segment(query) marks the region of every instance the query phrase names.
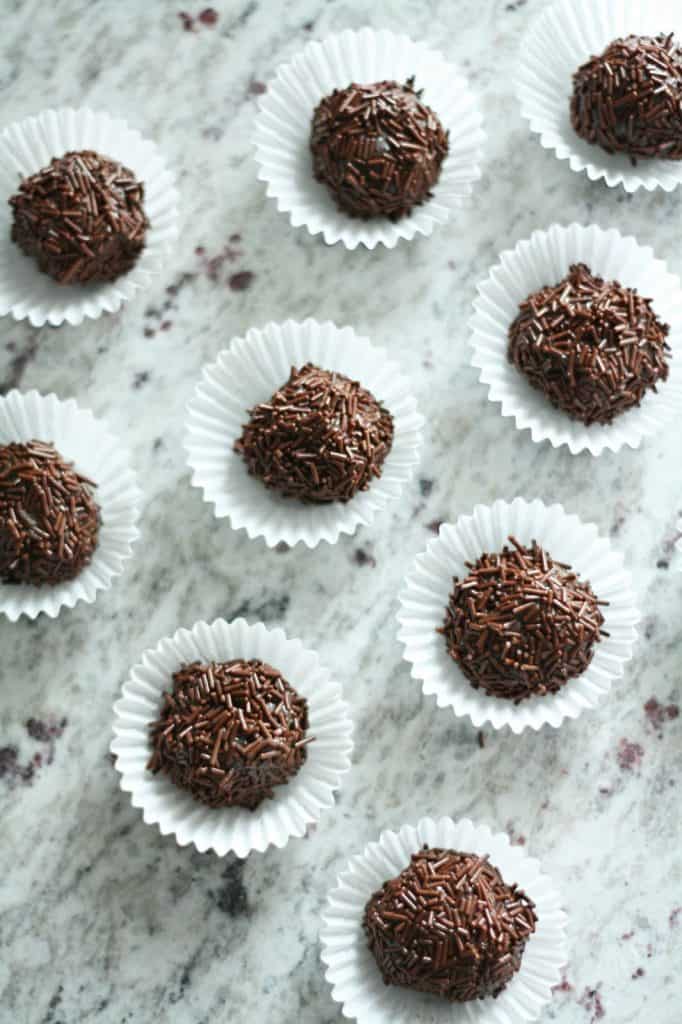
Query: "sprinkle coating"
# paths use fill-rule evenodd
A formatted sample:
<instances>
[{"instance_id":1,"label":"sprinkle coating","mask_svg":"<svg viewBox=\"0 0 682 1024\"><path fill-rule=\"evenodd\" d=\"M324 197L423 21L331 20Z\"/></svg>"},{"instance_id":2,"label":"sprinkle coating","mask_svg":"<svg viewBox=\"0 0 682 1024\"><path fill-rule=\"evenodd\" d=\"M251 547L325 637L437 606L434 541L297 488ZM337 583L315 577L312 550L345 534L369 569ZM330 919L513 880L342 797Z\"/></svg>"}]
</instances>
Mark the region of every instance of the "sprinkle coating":
<instances>
[{"instance_id":1,"label":"sprinkle coating","mask_svg":"<svg viewBox=\"0 0 682 1024\"><path fill-rule=\"evenodd\" d=\"M612 41L601 55L592 57L574 73L570 110L572 125L579 136L611 153L622 152L631 155L633 164L640 158L682 159L682 50L671 34L654 37L632 35Z\"/></svg>"},{"instance_id":2,"label":"sprinkle coating","mask_svg":"<svg viewBox=\"0 0 682 1024\"><path fill-rule=\"evenodd\" d=\"M611 423L615 417L640 404L645 395L668 377L670 349L667 343L669 327L658 319L650 300L615 281L605 281L593 274L585 264L575 264L558 284L544 287L520 303L520 311L509 330L507 357L536 389L542 391L551 404L586 425Z\"/></svg>"},{"instance_id":3,"label":"sprinkle coating","mask_svg":"<svg viewBox=\"0 0 682 1024\"><path fill-rule=\"evenodd\" d=\"M70 152L52 159L49 165L21 182L19 190L9 201L13 214L11 238L26 254L37 262L39 269L61 284L79 284L112 281L126 273L133 267L144 247L148 222L144 209L144 187L127 167L92 150Z\"/></svg>"},{"instance_id":4,"label":"sprinkle coating","mask_svg":"<svg viewBox=\"0 0 682 1024\"><path fill-rule=\"evenodd\" d=\"M0 579L5 583L23 583L37 586L58 584L76 578L90 562L97 545L100 520L99 508L91 492L95 485L82 476L60 456L52 444L33 440L25 444L14 443L0 447Z\"/></svg>"},{"instance_id":5,"label":"sprinkle coating","mask_svg":"<svg viewBox=\"0 0 682 1024\"><path fill-rule=\"evenodd\" d=\"M275 668L261 661L236 659L226 662L203 664L196 662L183 667L172 676L172 691L165 693L159 719L150 725L151 756L146 767L153 773L164 772L176 786L189 791L195 799L213 808L238 806L253 810L298 772L307 757L308 706L306 702Z\"/></svg>"},{"instance_id":6,"label":"sprinkle coating","mask_svg":"<svg viewBox=\"0 0 682 1024\"><path fill-rule=\"evenodd\" d=\"M360 384L339 373L326 371L308 363L299 369L292 368L288 382L266 402L255 407L234 448L244 459L250 473L284 496L315 503L345 502L370 486L372 479L378 478L393 441L393 421L389 412Z\"/></svg>"},{"instance_id":7,"label":"sprinkle coating","mask_svg":"<svg viewBox=\"0 0 682 1024\"><path fill-rule=\"evenodd\" d=\"M435 113L421 101L421 92L414 89L414 77L402 85L390 80L366 85L352 84L325 97L314 111L310 144L315 178L328 186L339 208L351 215L364 218L387 217L396 221L430 196L440 174L441 165L448 151L448 135Z\"/></svg>"},{"instance_id":8,"label":"sprinkle coating","mask_svg":"<svg viewBox=\"0 0 682 1024\"><path fill-rule=\"evenodd\" d=\"M386 984L403 986L442 997L451 1002L462 1002L499 995L519 968L528 938L535 930L537 918L533 901L515 885L508 885L486 857L450 850L425 847L413 856L409 866L375 893L366 905L363 924L369 945Z\"/></svg>"},{"instance_id":9,"label":"sprinkle coating","mask_svg":"<svg viewBox=\"0 0 682 1024\"><path fill-rule=\"evenodd\" d=\"M470 573L460 581L456 576L441 630L449 653L475 689L483 689L489 696L510 700L517 704L526 699L558 692L569 680L582 674L591 662L595 646L606 633L602 629L604 620L598 599L587 582L581 581L571 567L555 561L535 542L528 548L510 536L508 545L499 553L481 555L475 563L466 563Z\"/></svg>"}]
</instances>

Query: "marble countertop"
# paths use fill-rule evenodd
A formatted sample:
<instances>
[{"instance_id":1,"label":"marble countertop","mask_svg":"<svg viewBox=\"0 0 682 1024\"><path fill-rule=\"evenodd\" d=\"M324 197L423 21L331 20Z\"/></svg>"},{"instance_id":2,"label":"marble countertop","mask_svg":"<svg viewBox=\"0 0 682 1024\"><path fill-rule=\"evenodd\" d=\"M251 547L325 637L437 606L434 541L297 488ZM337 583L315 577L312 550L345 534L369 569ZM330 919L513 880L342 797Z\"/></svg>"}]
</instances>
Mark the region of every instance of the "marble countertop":
<instances>
[{"instance_id":1,"label":"marble countertop","mask_svg":"<svg viewBox=\"0 0 682 1024\"><path fill-rule=\"evenodd\" d=\"M153 1021L336 1024L343 1019L323 977L317 938L323 899L348 855L387 828L430 814L467 815L509 832L555 876L570 915L571 964L544 1020L572 1024L680 1021L682 897L678 780L682 770L680 699L682 558L674 549L682 503L678 430L641 448L595 459L536 444L500 418L467 363L466 325L475 288L500 250L555 220L590 222L634 233L682 273L679 239L681 191L630 196L574 174L530 137L510 89L520 37L545 0L288 0L227 0L216 5L217 21L196 18L202 7L168 3L15 0L3 9L0 85L5 123L53 106L83 103L121 115L159 142L180 176L182 237L161 279L119 314L76 328L34 330L25 323L0 322L0 390L35 387L88 405L125 439L144 485L143 539L123 578L97 601L51 621L0 623L0 808L4 872L0 896L0 1021L15 1024L149 1024ZM278 624L317 648L343 684L357 724L354 766L335 808L308 838L241 862L183 850L145 825L122 793L109 757L111 706L129 666L141 652L180 625L221 615ZM421 697L395 642L396 593L413 556L426 545L437 522L515 493L557 501L594 523L626 552L644 617L641 640L624 681L598 710L555 731L519 736L476 731ZM411 377L428 424L420 474L391 514L332 548L274 553L217 521L189 482L181 448L182 412L203 363L249 325L311 315L351 324L391 350ZM429 238L371 253L326 247L279 215L256 180L249 139L258 96L276 67L311 38L364 23L397 28L438 45L463 67L482 103L488 135L484 172L473 206Z\"/></svg>"}]
</instances>

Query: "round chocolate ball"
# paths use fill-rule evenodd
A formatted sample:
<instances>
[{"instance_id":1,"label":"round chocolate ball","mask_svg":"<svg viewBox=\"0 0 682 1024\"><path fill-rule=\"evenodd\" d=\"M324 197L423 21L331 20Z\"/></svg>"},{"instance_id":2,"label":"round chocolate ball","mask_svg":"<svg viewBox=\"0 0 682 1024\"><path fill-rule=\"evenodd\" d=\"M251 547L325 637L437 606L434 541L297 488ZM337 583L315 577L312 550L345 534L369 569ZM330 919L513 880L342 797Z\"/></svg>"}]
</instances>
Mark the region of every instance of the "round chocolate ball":
<instances>
[{"instance_id":1,"label":"round chocolate ball","mask_svg":"<svg viewBox=\"0 0 682 1024\"><path fill-rule=\"evenodd\" d=\"M682 48L675 43L672 34L653 37L632 35L614 40L601 55L592 57L573 75L573 90L570 107L571 120L576 133L590 143L598 145L610 153L623 152L633 157L674 159L682 159Z\"/></svg>"},{"instance_id":2,"label":"round chocolate ball","mask_svg":"<svg viewBox=\"0 0 682 1024\"><path fill-rule=\"evenodd\" d=\"M489 696L519 702L532 697L540 697L559 691L569 680L582 674L591 662L604 620L598 600L588 582L581 581L570 566L556 562L535 542L528 548L510 536L510 545L493 554L484 553L472 564L467 564L470 573L463 579L455 578L442 629L448 652L475 689L483 689Z\"/></svg>"},{"instance_id":3,"label":"round chocolate ball","mask_svg":"<svg viewBox=\"0 0 682 1024\"><path fill-rule=\"evenodd\" d=\"M611 423L618 415L639 404L648 391L656 391L656 384L668 378L668 326L660 321L654 312L651 301L616 281L606 281L594 275L585 264L575 264L558 284L543 288L529 296L520 306L520 311L509 330L508 358L526 378L532 387L542 392L553 405L586 425Z\"/></svg>"},{"instance_id":4,"label":"round chocolate ball","mask_svg":"<svg viewBox=\"0 0 682 1024\"><path fill-rule=\"evenodd\" d=\"M292 369L288 382L264 403L254 408L235 448L243 457L250 473L284 496L317 503L346 502L359 492L367 489L373 478L379 477L393 440L393 421L390 413L360 384L339 373L326 371L308 363L300 369Z\"/></svg>"},{"instance_id":5,"label":"round chocolate ball","mask_svg":"<svg viewBox=\"0 0 682 1024\"><path fill-rule=\"evenodd\" d=\"M367 85L351 84L348 88L336 90L322 100L314 111L310 143L315 178L328 187L338 207L350 215L364 218L385 217L395 220L405 215L429 197L439 177L442 162L448 151L448 135L435 113L420 100L421 93L414 88L414 79L410 79L403 85L391 80Z\"/></svg>"},{"instance_id":6,"label":"round chocolate ball","mask_svg":"<svg viewBox=\"0 0 682 1024\"><path fill-rule=\"evenodd\" d=\"M195 799L213 808L237 806L253 810L298 772L307 757L308 704L275 668L261 661L236 659L227 662L204 664L196 662L183 667L172 676L172 692L165 693L160 718L150 726L152 754L147 767L151 772L164 772L175 785L190 792Z\"/></svg>"},{"instance_id":7,"label":"round chocolate ball","mask_svg":"<svg viewBox=\"0 0 682 1024\"><path fill-rule=\"evenodd\" d=\"M80 475L56 450L52 444L33 441L0 446L0 580L5 583L22 583L36 585L54 585L76 578L89 563L97 546L100 518L99 509L92 495L93 484Z\"/></svg>"},{"instance_id":8,"label":"round chocolate ball","mask_svg":"<svg viewBox=\"0 0 682 1024\"><path fill-rule=\"evenodd\" d=\"M148 223L144 210L144 187L127 167L93 151L79 151L52 159L49 166L22 181L18 192L9 201L13 211L12 239L26 254L34 259L40 269L61 284L82 284L113 281L125 274L133 267L144 247Z\"/></svg>"},{"instance_id":9,"label":"round chocolate ball","mask_svg":"<svg viewBox=\"0 0 682 1024\"><path fill-rule=\"evenodd\" d=\"M369 945L386 984L402 986L442 997L451 1002L463 1002L499 995L519 968L527 940L535 930L537 920L534 904L516 885L508 885L486 857L450 850L425 848L412 857L410 865L373 895L366 905L363 924Z\"/></svg>"}]
</instances>

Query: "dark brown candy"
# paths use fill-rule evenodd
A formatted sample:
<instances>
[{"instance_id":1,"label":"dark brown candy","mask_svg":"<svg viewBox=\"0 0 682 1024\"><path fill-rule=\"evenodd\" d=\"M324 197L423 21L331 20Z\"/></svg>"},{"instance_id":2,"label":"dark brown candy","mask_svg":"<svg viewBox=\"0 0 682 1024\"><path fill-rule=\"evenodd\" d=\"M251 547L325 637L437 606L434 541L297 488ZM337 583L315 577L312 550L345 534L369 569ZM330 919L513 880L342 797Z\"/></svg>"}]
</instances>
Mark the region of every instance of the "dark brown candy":
<instances>
[{"instance_id":1,"label":"dark brown candy","mask_svg":"<svg viewBox=\"0 0 682 1024\"><path fill-rule=\"evenodd\" d=\"M73 466L63 460L52 444L31 441L26 444L14 443L0 447L0 579L6 583L25 583L35 585L53 585L76 578L88 564L97 545L99 526L99 509L92 496L93 484L77 473Z\"/></svg>"},{"instance_id":2,"label":"dark brown candy","mask_svg":"<svg viewBox=\"0 0 682 1024\"><path fill-rule=\"evenodd\" d=\"M282 676L278 670L260 660L236 660L220 663L201 664L197 662L185 666L173 675L172 692L164 694L161 716L149 727L153 751L147 766L150 771L166 773L175 785L190 792L195 799L211 807L240 806L253 810L298 772L307 757L308 704Z\"/></svg>"},{"instance_id":3,"label":"dark brown candy","mask_svg":"<svg viewBox=\"0 0 682 1024\"><path fill-rule=\"evenodd\" d=\"M364 388L340 373L332 373L308 363L300 369L292 369L289 381L266 402L254 408L235 448L243 457L250 473L285 496L318 503L349 500L357 493L368 488L373 478L380 476L383 463L391 448L393 437L393 421L389 412Z\"/></svg>"},{"instance_id":4,"label":"dark brown candy","mask_svg":"<svg viewBox=\"0 0 682 1024\"><path fill-rule=\"evenodd\" d=\"M25 253L36 261L40 269L61 284L82 284L115 280L133 267L144 247L148 223L144 210L144 187L129 169L93 151L68 152L61 158L53 158L49 166L22 181L18 192L9 201L13 209L12 239Z\"/></svg>"},{"instance_id":5,"label":"dark brown candy","mask_svg":"<svg viewBox=\"0 0 682 1024\"><path fill-rule=\"evenodd\" d=\"M654 38L632 35L614 40L601 55L593 57L579 68L573 77L573 91L570 108L572 124L578 135L610 152L624 152L634 157L651 157L682 160L682 49L674 42L672 33Z\"/></svg>"},{"instance_id":6,"label":"dark brown candy","mask_svg":"<svg viewBox=\"0 0 682 1024\"><path fill-rule=\"evenodd\" d=\"M508 885L486 857L456 851L425 848L412 856L411 864L372 896L366 906L363 923L370 947L386 984L397 985L440 996L452 1002L462 1002L498 995L519 969L526 942L535 929L537 918L533 901L514 885Z\"/></svg>"},{"instance_id":7,"label":"dark brown candy","mask_svg":"<svg viewBox=\"0 0 682 1024\"><path fill-rule=\"evenodd\" d=\"M338 206L350 215L366 218L380 216L398 219L429 197L439 176L442 162L448 151L448 134L433 111L422 103L411 77L404 86L389 80L367 85L353 84L324 98L314 111L310 144L315 178L328 186Z\"/></svg>"},{"instance_id":8,"label":"dark brown candy","mask_svg":"<svg viewBox=\"0 0 682 1024\"><path fill-rule=\"evenodd\" d=\"M648 390L656 391L656 383L667 380L669 348L666 340L670 328L658 319L649 300L616 281L607 282L593 275L587 265L572 265L567 276L558 283L530 295L520 306L520 312L509 329L508 359L522 372L533 387L543 392L553 405L588 426L594 423L608 424L619 414L639 404Z\"/></svg>"},{"instance_id":9,"label":"dark brown candy","mask_svg":"<svg viewBox=\"0 0 682 1024\"><path fill-rule=\"evenodd\" d=\"M607 603L597 600L588 582L582 582L570 566L554 561L535 541L529 549L510 536L511 547L505 546L499 554L482 554L475 563L466 563L470 573L462 580L455 578L442 629L448 652L475 689L481 688L489 695L519 703L527 698L555 693L571 679L581 675L591 663L595 646L605 634L601 627L604 621L599 606Z\"/></svg>"}]
</instances>

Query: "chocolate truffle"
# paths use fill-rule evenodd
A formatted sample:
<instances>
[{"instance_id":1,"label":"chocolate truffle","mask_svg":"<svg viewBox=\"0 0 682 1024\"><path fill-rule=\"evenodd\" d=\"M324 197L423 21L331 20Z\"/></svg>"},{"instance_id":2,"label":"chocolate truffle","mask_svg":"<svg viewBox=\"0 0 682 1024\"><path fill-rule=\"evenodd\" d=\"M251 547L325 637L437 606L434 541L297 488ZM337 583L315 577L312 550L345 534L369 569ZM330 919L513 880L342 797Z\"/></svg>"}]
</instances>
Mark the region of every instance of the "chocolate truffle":
<instances>
[{"instance_id":1,"label":"chocolate truffle","mask_svg":"<svg viewBox=\"0 0 682 1024\"><path fill-rule=\"evenodd\" d=\"M88 150L68 153L61 157L52 159L50 165L22 181L18 192L8 200L13 209L12 239L26 254L34 259L40 269L61 284L82 284L113 281L126 273L133 267L144 247L148 222L143 207L144 187L126 166Z\"/></svg>"},{"instance_id":2,"label":"chocolate truffle","mask_svg":"<svg viewBox=\"0 0 682 1024\"><path fill-rule=\"evenodd\" d=\"M403 86L392 80L366 85L351 84L348 88L336 90L322 100L314 111L310 144L315 178L329 188L339 208L352 216L367 218L379 216L397 220L428 198L439 177L442 162L448 151L448 134L433 111L421 102L421 92L414 89L414 79L410 78Z\"/></svg>"},{"instance_id":3,"label":"chocolate truffle","mask_svg":"<svg viewBox=\"0 0 682 1024\"><path fill-rule=\"evenodd\" d=\"M591 663L595 646L600 640L604 620L599 607L607 603L597 599L588 582L581 581L570 566L555 561L534 541L529 549L510 536L511 547L505 546L500 553L481 555L475 563L467 563L468 574L462 581L455 577L442 629L448 652L475 689L482 688L489 696L511 700L516 704L528 698L557 692L571 679L581 675Z\"/></svg>"},{"instance_id":4,"label":"chocolate truffle","mask_svg":"<svg viewBox=\"0 0 682 1024\"><path fill-rule=\"evenodd\" d=\"M656 383L667 380L669 348L666 339L670 328L656 317L650 299L640 297L635 289L626 288L616 281L607 282L593 275L585 264L575 264L558 284L542 288L520 304L520 312L509 329L508 358L524 375L533 388L540 390L553 405L586 425L611 423L616 416L639 404L648 390L656 392Z\"/></svg>"},{"instance_id":5,"label":"chocolate truffle","mask_svg":"<svg viewBox=\"0 0 682 1024\"><path fill-rule=\"evenodd\" d=\"M631 35L614 40L601 55L592 57L574 73L570 110L573 127L579 136L611 153L622 152L630 155L635 163L637 157L652 157L677 160L682 159L682 49L673 40L673 33L655 38Z\"/></svg>"},{"instance_id":6,"label":"chocolate truffle","mask_svg":"<svg viewBox=\"0 0 682 1024\"><path fill-rule=\"evenodd\" d=\"M393 442L393 421L389 412L363 387L342 374L328 371L307 363L300 369L292 369L288 382L266 402L254 408L234 449L243 456L250 473L284 496L317 503L346 502L359 492L368 488L373 478L378 477Z\"/></svg>"},{"instance_id":7,"label":"chocolate truffle","mask_svg":"<svg viewBox=\"0 0 682 1024\"><path fill-rule=\"evenodd\" d=\"M97 545L99 526L99 509L92 495L93 484L77 472L71 464L66 462L52 445L33 440L25 444L15 443L0 447L0 579L5 583L20 583L36 585L54 585L76 578L89 563Z\"/></svg>"},{"instance_id":8,"label":"chocolate truffle","mask_svg":"<svg viewBox=\"0 0 682 1024\"><path fill-rule=\"evenodd\" d=\"M298 772L306 758L308 715L307 703L275 668L261 661L236 659L227 662L204 664L196 662L183 667L172 676L172 692L164 694L161 716L150 727L152 754L147 766L151 772L165 772L175 785L190 792L195 799L213 808L239 806L253 810Z\"/></svg>"},{"instance_id":9,"label":"chocolate truffle","mask_svg":"<svg viewBox=\"0 0 682 1024\"><path fill-rule=\"evenodd\" d=\"M519 968L528 938L535 930L537 919L533 901L515 885L508 885L487 858L473 854L427 847L413 855L409 866L375 893L366 905L363 924L369 944L385 983L437 995L451 1002L463 1002L499 995Z\"/></svg>"}]
</instances>

